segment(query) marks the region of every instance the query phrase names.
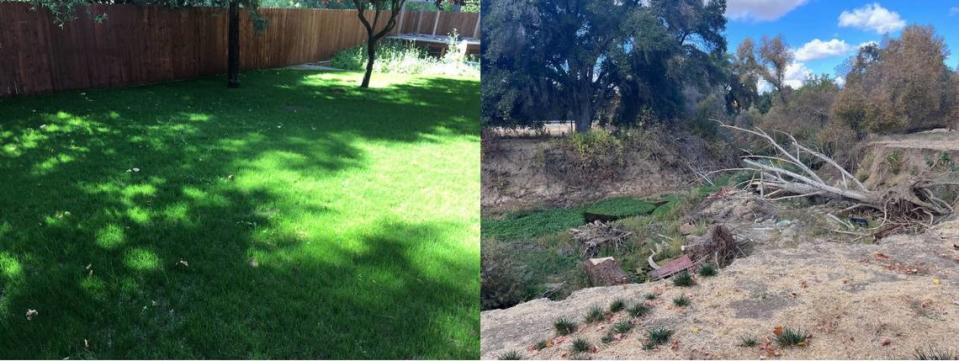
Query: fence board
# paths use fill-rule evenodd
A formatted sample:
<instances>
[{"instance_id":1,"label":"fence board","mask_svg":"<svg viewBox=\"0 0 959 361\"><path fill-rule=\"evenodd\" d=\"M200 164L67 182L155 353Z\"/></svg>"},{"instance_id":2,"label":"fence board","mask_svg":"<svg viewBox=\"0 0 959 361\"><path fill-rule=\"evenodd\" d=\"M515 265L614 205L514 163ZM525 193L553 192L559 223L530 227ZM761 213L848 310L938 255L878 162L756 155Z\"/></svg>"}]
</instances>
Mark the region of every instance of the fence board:
<instances>
[{"instance_id":1,"label":"fence board","mask_svg":"<svg viewBox=\"0 0 959 361\"><path fill-rule=\"evenodd\" d=\"M89 9L78 9L76 20L66 24L61 28L54 24L51 14L45 9L31 10L32 4L19 2L0 2L0 96L22 95L64 90L139 85L226 72L227 22L226 10L221 8L169 8L129 5L91 5ZM269 23L264 31L255 32L247 12L241 12L241 39L240 62L243 70L279 67L329 59L337 51L364 43L366 34L353 9L259 9ZM436 33L443 36L456 28L462 35L471 36L479 14L444 13ZM417 28L431 34L435 14L431 12L407 12L401 33L416 32ZM388 12L381 15L380 28L385 25ZM95 15L105 15L105 20L99 23L94 20ZM369 10L367 15L371 20L375 13Z\"/></svg>"}]
</instances>

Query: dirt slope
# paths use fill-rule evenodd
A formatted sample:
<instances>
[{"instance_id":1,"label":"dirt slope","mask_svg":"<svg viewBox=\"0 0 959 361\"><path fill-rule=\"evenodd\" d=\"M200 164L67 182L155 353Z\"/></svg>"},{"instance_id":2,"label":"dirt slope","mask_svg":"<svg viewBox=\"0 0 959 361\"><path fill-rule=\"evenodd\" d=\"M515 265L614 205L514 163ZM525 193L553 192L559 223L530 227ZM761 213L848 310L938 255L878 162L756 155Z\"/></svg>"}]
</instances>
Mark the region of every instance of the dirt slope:
<instances>
[{"instance_id":1,"label":"dirt slope","mask_svg":"<svg viewBox=\"0 0 959 361\"><path fill-rule=\"evenodd\" d=\"M945 222L921 235L898 235L884 238L879 245L838 243L827 239L801 236L796 222L770 220L762 223L734 225L736 236L753 239L755 247L751 255L737 260L713 278L697 278L697 285L690 288L677 288L667 281L580 290L563 301L535 300L508 309L486 311L481 314L482 358L494 359L508 350L519 350L525 358L548 359L564 358L629 359L728 358L734 359L777 358L799 359L816 358L911 358L915 349L933 346L958 350L956 335L959 331L959 252L952 246L959 243L959 219ZM628 305L644 301L643 295L650 292L658 294L650 314L636 320L634 330L621 340L604 345L599 340L615 322L629 317L621 311L605 322L585 326L581 320L592 305L606 306L616 298L626 299ZM755 336L762 343L773 336L772 330L778 325L803 328L814 335L808 346L767 352L757 347L737 347L741 336ZM554 345L540 351L531 348L536 342L554 337L552 322L563 315L580 322L580 329L570 336L554 338ZM675 330L670 344L646 352L642 346L646 330L661 326ZM570 351L571 339L584 336L596 347L595 352L575 355ZM685 309L673 306L671 299L685 293L693 302Z\"/></svg>"},{"instance_id":2,"label":"dirt slope","mask_svg":"<svg viewBox=\"0 0 959 361\"><path fill-rule=\"evenodd\" d=\"M482 168L482 209L485 214L546 206L567 206L615 196L649 196L688 188L702 180L691 171L690 167L698 168L702 171L718 169L731 164L731 159L716 159L703 139L681 132L669 136L651 136L656 142L641 143L639 147L627 145L623 152L624 165L614 167L597 179L595 172L581 170L558 145L560 138L504 138L490 137L484 138Z\"/></svg>"}]
</instances>

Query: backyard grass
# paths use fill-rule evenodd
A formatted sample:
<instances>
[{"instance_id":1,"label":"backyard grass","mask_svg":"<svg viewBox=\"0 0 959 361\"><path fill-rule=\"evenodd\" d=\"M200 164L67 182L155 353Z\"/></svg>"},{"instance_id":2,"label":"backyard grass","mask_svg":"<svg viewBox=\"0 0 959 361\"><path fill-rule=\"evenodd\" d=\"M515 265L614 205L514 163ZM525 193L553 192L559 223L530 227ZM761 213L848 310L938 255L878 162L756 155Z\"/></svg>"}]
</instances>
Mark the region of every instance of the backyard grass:
<instances>
[{"instance_id":1,"label":"backyard grass","mask_svg":"<svg viewBox=\"0 0 959 361\"><path fill-rule=\"evenodd\" d=\"M43 96L0 99L0 358L479 358L480 165L479 134L479 80L377 74L368 92L357 88L361 74L272 70L244 73L242 89L227 90L221 77L118 90L76 91Z\"/></svg>"}]
</instances>

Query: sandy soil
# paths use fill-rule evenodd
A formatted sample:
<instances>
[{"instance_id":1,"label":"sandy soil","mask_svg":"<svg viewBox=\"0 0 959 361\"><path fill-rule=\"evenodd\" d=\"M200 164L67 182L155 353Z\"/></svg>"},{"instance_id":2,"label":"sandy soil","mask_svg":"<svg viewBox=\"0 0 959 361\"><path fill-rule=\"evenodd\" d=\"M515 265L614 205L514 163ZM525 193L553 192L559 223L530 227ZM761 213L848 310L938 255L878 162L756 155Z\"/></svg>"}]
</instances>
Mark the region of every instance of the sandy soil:
<instances>
[{"instance_id":1,"label":"sandy soil","mask_svg":"<svg viewBox=\"0 0 959 361\"><path fill-rule=\"evenodd\" d=\"M580 290L562 301L534 300L508 309L485 311L481 315L482 359L496 359L505 351L518 350L525 358L544 359L590 358L595 359L643 359L718 358L741 359L772 358L796 359L847 358L885 359L911 358L917 348L935 347L959 350L955 335L959 332L959 252L954 247L959 244L959 219L945 222L921 235L898 235L885 238L878 244L853 244L803 236L797 222L770 219L761 223L732 225L737 236L752 239L755 247L751 255L737 260L713 278L697 278L697 286L679 289L667 281ZM618 297L625 299L628 305L644 301L654 307L650 314L634 320L635 328L622 339L608 344L601 343L600 339L616 321L629 318L627 312L619 312L607 321L589 325L581 323L587 311L593 305L605 306ZM813 335L807 346L782 349L776 346L743 348L738 346L741 336L755 336L762 344L772 341L775 326L800 327ZM649 351L642 350L646 329L665 326L675 332L670 343ZM580 329L568 337L554 337L552 322L563 315L580 322ZM595 351L576 355L571 350L572 338L585 337L595 346ZM690 307L675 307L670 300L683 293L693 301ZM551 339L553 344L540 352L531 348L537 341ZM645 301L642 296L650 292L659 294L654 301Z\"/></svg>"}]
</instances>

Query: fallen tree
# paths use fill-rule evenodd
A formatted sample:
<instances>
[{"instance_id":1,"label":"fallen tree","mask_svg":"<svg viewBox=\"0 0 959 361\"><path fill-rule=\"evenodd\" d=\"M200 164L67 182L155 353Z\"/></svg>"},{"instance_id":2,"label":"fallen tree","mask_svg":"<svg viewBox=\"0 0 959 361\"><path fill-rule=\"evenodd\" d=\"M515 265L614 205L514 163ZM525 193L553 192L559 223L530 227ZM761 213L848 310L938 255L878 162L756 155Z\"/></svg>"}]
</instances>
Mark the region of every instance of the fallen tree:
<instances>
[{"instance_id":1,"label":"fallen tree","mask_svg":"<svg viewBox=\"0 0 959 361\"><path fill-rule=\"evenodd\" d=\"M856 204L843 211L859 208L869 208L882 213L882 223L877 228L884 227L888 221L899 224L932 224L937 220L954 212L953 206L934 195L932 189L937 186L948 185L959 185L956 181L931 179L920 176L915 177L913 181L883 189L870 189L834 160L822 153L800 144L790 133L776 132L787 139L789 143L781 143L768 133L757 127L750 129L720 123L722 127L750 134L760 138L770 145L774 151L774 155L763 155L749 154L742 157L743 169L756 172L758 179L754 178L749 185L759 191L762 196L774 200L819 196L850 201ZM835 168L840 175L840 180L833 183L824 180L812 169L813 162L821 162L826 166Z\"/></svg>"}]
</instances>

